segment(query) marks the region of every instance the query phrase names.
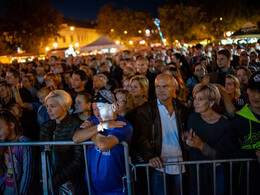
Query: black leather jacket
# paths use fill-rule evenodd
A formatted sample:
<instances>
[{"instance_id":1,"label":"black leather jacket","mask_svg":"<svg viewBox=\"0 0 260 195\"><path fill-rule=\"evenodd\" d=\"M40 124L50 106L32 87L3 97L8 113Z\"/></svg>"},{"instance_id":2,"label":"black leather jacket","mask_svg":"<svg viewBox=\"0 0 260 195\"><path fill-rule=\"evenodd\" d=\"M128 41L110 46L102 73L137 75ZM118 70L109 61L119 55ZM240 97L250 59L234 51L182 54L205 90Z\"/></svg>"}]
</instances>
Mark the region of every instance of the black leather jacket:
<instances>
[{"instance_id":1,"label":"black leather jacket","mask_svg":"<svg viewBox=\"0 0 260 195\"><path fill-rule=\"evenodd\" d=\"M136 139L138 148L137 149L138 152L144 160L146 162L155 157L160 157L162 148L162 132L161 121L157 103L157 99L144 104L138 109L136 119L136 129L137 135ZM188 114L188 106L173 98L173 102L174 110L176 115L178 131L179 139L179 143L182 150L184 161L186 157L181 138L181 132L186 131L186 122Z\"/></svg>"}]
</instances>

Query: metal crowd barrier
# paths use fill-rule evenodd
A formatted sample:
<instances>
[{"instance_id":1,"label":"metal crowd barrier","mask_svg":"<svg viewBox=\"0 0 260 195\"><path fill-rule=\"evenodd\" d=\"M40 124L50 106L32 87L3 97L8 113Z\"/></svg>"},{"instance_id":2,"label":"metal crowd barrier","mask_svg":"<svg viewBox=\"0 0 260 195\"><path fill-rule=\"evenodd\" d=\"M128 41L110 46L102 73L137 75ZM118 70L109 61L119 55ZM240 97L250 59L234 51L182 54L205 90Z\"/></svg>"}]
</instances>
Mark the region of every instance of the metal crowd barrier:
<instances>
[{"instance_id":1,"label":"metal crowd barrier","mask_svg":"<svg viewBox=\"0 0 260 195\"><path fill-rule=\"evenodd\" d=\"M182 165L196 165L196 169L197 187L197 194L199 195L200 193L200 185L199 170L200 172L199 165L202 164L212 164L213 166L213 177L214 195L216 195L216 165L219 163L229 163L230 170L229 173L229 183L230 187L229 191L230 195L234 194L233 193L232 188L233 183L232 179L233 171L233 163L236 162L246 162L247 164L247 177L246 175L247 181L246 185L247 187L247 195L249 195L249 176L250 162L252 161L256 161L256 159L229 159L225 160L213 160L193 161L179 161L168 163L163 163L164 167L172 165L177 165L179 169L179 173L182 173ZM151 193L150 185L149 164L135 164L137 165L132 165L132 172L134 172L134 178L136 182L136 174L137 168L141 167L145 167L146 168L147 188L148 195L152 194ZM165 168L164 169L163 173L164 191L164 195L168 194L167 193L166 175ZM179 174L180 182L180 191L181 195L183 195L183 183L182 174Z\"/></svg>"},{"instance_id":2,"label":"metal crowd barrier","mask_svg":"<svg viewBox=\"0 0 260 195\"><path fill-rule=\"evenodd\" d=\"M83 142L79 144L75 144L74 142L70 141L51 141L47 142L12 142L0 143L0 147L3 146L7 146L8 148L11 159L11 163L12 173L15 173L14 168L14 164L11 150L11 146L44 146L44 150L41 154L42 170L42 180L43 194L45 195L49 195L48 190L50 187L51 193L52 194L54 194L52 183L50 175L50 166L48 156L47 154L46 156L46 152L50 150L50 146L65 145L83 145L84 155L85 166L87 181L87 183L89 195L91 195L91 188L90 184L88 167L86 151L87 149L86 145L93 145L93 142ZM122 142L119 144L122 144L124 148L125 164L126 173L127 185L128 194L130 195L132 194L130 170L129 157L129 153L128 146L126 142ZM15 190L17 195L19 195L19 193L16 181L15 174L13 174L14 184ZM48 183L48 176L49 176L50 182ZM49 184L50 185L48 189L48 184Z\"/></svg>"}]
</instances>

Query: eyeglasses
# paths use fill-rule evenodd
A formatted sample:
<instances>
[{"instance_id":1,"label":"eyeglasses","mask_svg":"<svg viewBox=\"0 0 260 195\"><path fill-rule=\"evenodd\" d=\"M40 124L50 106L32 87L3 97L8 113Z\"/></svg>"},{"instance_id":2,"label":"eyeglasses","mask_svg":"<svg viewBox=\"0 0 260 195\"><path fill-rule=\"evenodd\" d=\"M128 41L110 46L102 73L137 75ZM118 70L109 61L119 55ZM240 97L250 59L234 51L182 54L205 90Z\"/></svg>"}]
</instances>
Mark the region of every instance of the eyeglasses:
<instances>
[{"instance_id":1,"label":"eyeglasses","mask_svg":"<svg viewBox=\"0 0 260 195\"><path fill-rule=\"evenodd\" d=\"M121 99L117 99L117 102L122 103L122 102L126 103L126 100Z\"/></svg>"}]
</instances>

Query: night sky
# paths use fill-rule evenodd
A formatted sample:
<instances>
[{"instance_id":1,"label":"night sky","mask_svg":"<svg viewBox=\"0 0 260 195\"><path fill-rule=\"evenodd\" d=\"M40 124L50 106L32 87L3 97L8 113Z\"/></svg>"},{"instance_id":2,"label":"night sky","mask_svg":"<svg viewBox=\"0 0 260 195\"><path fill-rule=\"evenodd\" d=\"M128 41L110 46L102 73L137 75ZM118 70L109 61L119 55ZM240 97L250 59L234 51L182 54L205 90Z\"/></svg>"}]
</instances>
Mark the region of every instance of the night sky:
<instances>
[{"instance_id":1,"label":"night sky","mask_svg":"<svg viewBox=\"0 0 260 195\"><path fill-rule=\"evenodd\" d=\"M115 4L117 10L118 9L122 9L127 7L135 11L148 11L152 13L153 17L158 17L158 7L162 7L164 5L165 1L166 0L52 0L53 6L58 10L62 12L65 17L71 17L76 19L93 21L96 20L99 10L102 6L111 2Z\"/></svg>"}]
</instances>

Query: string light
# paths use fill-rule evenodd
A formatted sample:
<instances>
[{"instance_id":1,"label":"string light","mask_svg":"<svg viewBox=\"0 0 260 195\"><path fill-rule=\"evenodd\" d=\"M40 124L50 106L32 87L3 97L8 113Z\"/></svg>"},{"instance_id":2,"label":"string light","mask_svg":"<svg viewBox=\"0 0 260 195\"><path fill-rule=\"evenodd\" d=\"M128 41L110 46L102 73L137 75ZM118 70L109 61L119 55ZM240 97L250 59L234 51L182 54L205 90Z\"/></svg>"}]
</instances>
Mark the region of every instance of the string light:
<instances>
[{"instance_id":1,"label":"string light","mask_svg":"<svg viewBox=\"0 0 260 195\"><path fill-rule=\"evenodd\" d=\"M160 20L156 18L154 22L158 29L161 40L164 46L166 46L162 33L159 25L160 24Z\"/></svg>"}]
</instances>

